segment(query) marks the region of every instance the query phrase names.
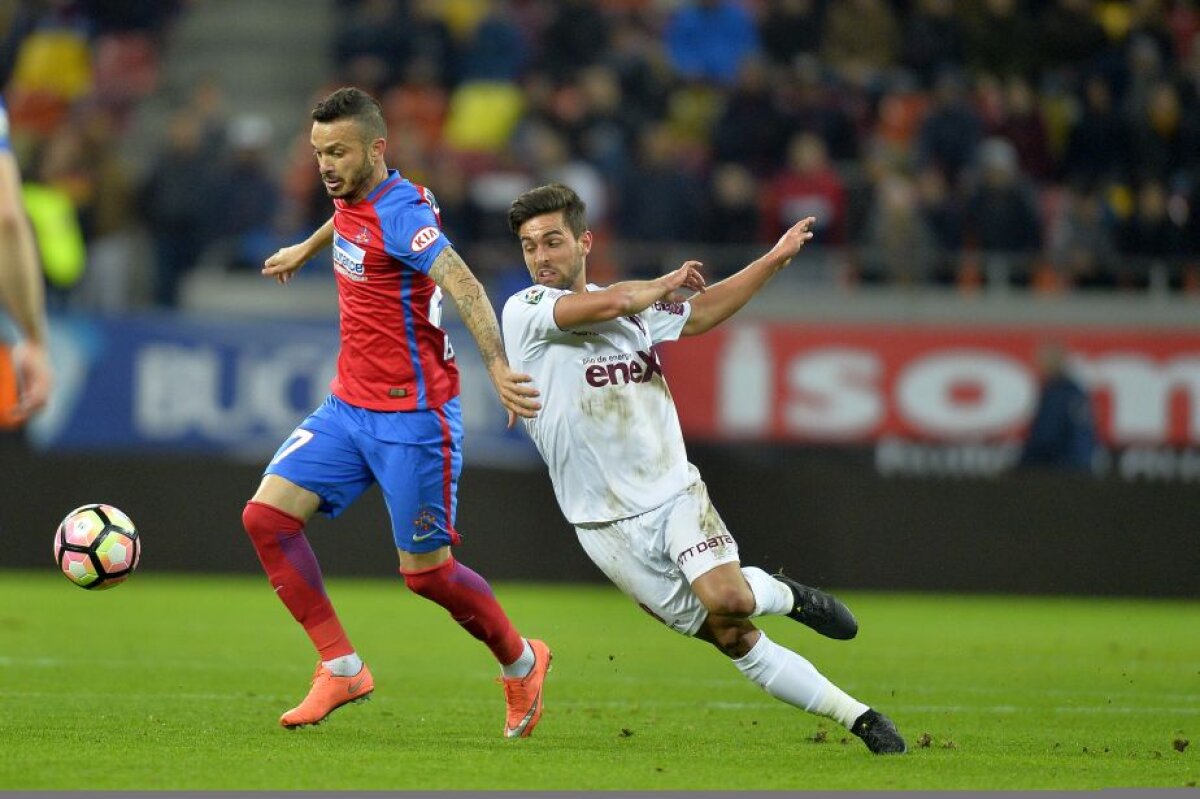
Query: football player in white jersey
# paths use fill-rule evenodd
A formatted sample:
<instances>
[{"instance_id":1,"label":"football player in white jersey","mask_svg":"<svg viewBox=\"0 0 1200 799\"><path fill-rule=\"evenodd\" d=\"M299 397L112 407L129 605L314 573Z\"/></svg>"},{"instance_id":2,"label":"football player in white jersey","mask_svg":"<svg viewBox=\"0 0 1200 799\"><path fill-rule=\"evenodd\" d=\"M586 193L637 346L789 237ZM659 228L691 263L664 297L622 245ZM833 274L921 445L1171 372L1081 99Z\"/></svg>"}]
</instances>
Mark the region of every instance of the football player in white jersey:
<instances>
[{"instance_id":1,"label":"football player in white jersey","mask_svg":"<svg viewBox=\"0 0 1200 799\"><path fill-rule=\"evenodd\" d=\"M514 369L531 375L544 403L540 415L522 422L547 463L559 505L589 557L623 591L672 630L712 643L749 679L780 700L843 724L877 754L903 753L907 746L891 720L843 692L802 656L770 640L750 619L762 615L786 615L831 638L850 639L858 630L851 612L832 595L740 563L737 544L711 503L697 469L688 462L676 410L653 345L709 330L734 314L812 238L813 217L797 222L767 253L732 276L708 288L694 260L654 280L620 282L604 288L586 283L585 268L593 238L586 225L584 204L571 188L555 183L528 191L512 202L509 226L518 237L534 285L511 296L504 307L502 326L507 353ZM674 296L680 289L697 292L686 302Z\"/></svg>"}]
</instances>

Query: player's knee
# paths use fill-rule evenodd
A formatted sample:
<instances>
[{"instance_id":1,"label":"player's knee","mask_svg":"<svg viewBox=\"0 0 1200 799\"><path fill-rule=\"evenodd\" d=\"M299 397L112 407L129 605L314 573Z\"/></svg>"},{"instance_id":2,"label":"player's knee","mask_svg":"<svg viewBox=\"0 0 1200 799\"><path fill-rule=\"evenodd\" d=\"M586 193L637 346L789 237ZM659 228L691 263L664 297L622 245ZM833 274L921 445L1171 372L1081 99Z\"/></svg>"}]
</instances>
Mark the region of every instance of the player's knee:
<instances>
[{"instance_id":1,"label":"player's knee","mask_svg":"<svg viewBox=\"0 0 1200 799\"><path fill-rule=\"evenodd\" d=\"M418 571L402 571L402 576L407 587L418 595L436 602L449 591L453 590L450 578L454 561L448 560L436 566Z\"/></svg>"},{"instance_id":2,"label":"player's knee","mask_svg":"<svg viewBox=\"0 0 1200 799\"><path fill-rule=\"evenodd\" d=\"M272 539L279 535L300 532L303 526L300 520L264 503L249 501L243 509L242 519L243 527L249 537L254 541L260 541Z\"/></svg>"},{"instance_id":3,"label":"player's knee","mask_svg":"<svg viewBox=\"0 0 1200 799\"><path fill-rule=\"evenodd\" d=\"M709 615L694 637L712 644L730 658L740 658L747 654L757 639L755 627L749 621Z\"/></svg>"},{"instance_id":4,"label":"player's knee","mask_svg":"<svg viewBox=\"0 0 1200 799\"><path fill-rule=\"evenodd\" d=\"M700 598L705 608L710 615L714 615L744 618L751 616L755 608L755 600L753 594L745 584L740 585L731 583L714 586L710 586Z\"/></svg>"}]
</instances>

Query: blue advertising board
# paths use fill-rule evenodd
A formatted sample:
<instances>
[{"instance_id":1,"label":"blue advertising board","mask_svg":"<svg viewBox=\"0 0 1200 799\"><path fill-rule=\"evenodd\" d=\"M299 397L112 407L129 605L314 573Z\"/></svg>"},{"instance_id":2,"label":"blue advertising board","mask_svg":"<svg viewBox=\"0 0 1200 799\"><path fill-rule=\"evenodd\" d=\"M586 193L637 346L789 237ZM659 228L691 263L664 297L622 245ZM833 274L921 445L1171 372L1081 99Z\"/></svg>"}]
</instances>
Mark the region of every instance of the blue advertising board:
<instances>
[{"instance_id":1,"label":"blue advertising board","mask_svg":"<svg viewBox=\"0 0 1200 799\"><path fill-rule=\"evenodd\" d=\"M301 420L327 397L339 347L336 320L258 320L210 318L166 313L148 313L118 317L59 315L52 320L51 353L56 370L57 389L50 406L29 429L32 443L40 449L55 451L88 450L197 452L265 461ZM521 426L506 430L506 417L465 327L450 324L446 327L459 352L466 440L464 451L468 461L524 467L539 460Z\"/></svg>"}]
</instances>

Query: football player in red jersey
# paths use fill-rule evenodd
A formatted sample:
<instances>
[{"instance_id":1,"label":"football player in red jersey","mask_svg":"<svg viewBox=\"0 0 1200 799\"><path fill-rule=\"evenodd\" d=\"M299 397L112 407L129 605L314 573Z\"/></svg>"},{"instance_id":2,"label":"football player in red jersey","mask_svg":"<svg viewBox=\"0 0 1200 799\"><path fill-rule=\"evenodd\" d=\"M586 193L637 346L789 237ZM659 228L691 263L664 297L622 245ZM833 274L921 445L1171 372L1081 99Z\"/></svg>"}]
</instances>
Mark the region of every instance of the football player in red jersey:
<instances>
[{"instance_id":1,"label":"football player in red jersey","mask_svg":"<svg viewBox=\"0 0 1200 799\"><path fill-rule=\"evenodd\" d=\"M320 656L309 695L279 720L288 729L321 722L336 707L368 697L374 687L372 676L350 642L326 594L317 561L302 530L318 510L335 517L371 485L379 483L390 514L401 572L409 589L444 607L461 626L488 646L501 666L507 705L505 737L529 736L542 715L542 684L552 655L544 643L519 636L484 579L450 554L460 538L454 526L457 485L462 463L462 429L458 376L452 347L440 324L443 291L451 296L477 344L509 419L535 416L540 406L528 378L509 369L494 312L482 286L442 232L437 204L430 190L412 183L385 165L386 127L378 101L359 89L343 87L314 108L311 140L320 177L335 206L332 220L302 243L283 249L267 259L262 272L285 284L311 257L331 243L339 298L341 346L330 398L295 429L268 465L261 485L243 514L245 528L277 594L308 634Z\"/></svg>"}]
</instances>

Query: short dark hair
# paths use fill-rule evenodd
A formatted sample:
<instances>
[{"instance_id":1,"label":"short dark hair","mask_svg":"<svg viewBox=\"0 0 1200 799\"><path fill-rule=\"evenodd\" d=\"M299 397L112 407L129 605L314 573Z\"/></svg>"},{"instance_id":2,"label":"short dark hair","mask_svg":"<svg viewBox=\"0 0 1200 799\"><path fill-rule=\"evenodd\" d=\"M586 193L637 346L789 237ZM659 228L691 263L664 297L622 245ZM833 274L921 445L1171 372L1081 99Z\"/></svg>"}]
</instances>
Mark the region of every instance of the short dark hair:
<instances>
[{"instance_id":1,"label":"short dark hair","mask_svg":"<svg viewBox=\"0 0 1200 799\"><path fill-rule=\"evenodd\" d=\"M355 87L344 87L338 89L317 104L312 111L312 119L317 122L327 123L345 119L353 119L360 125L368 142L380 138L386 138L387 131L380 103L369 94Z\"/></svg>"},{"instance_id":2,"label":"short dark hair","mask_svg":"<svg viewBox=\"0 0 1200 799\"><path fill-rule=\"evenodd\" d=\"M521 226L531 218L545 214L560 211L564 211L564 219L575 238L579 238L586 230L586 205L574 190L558 182L529 190L513 201L508 215L510 230L517 235Z\"/></svg>"}]
</instances>

